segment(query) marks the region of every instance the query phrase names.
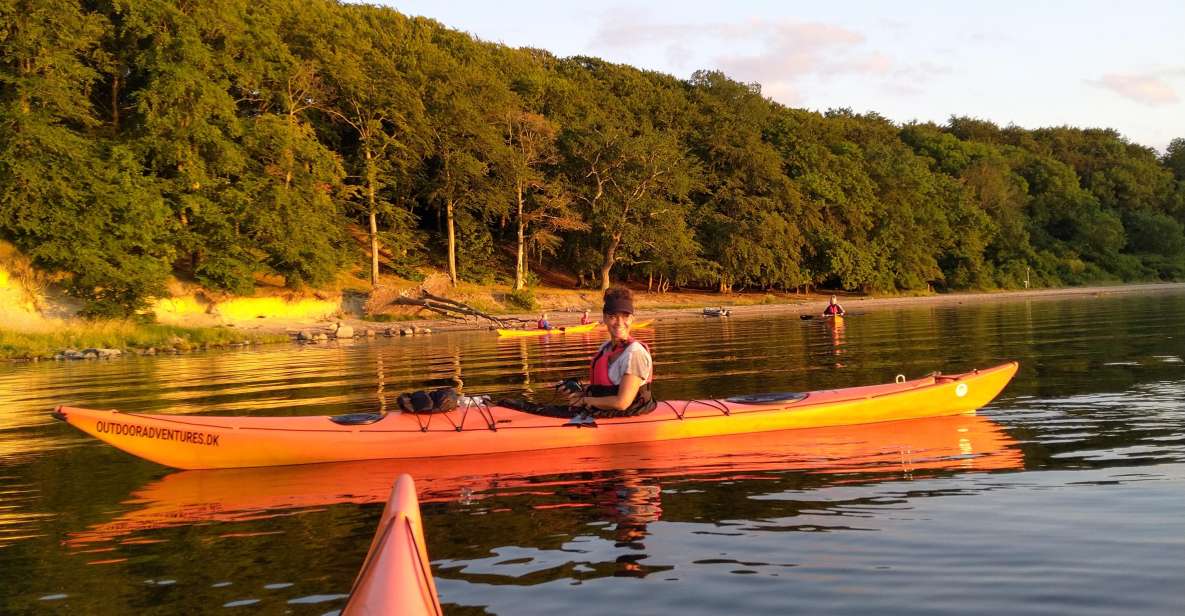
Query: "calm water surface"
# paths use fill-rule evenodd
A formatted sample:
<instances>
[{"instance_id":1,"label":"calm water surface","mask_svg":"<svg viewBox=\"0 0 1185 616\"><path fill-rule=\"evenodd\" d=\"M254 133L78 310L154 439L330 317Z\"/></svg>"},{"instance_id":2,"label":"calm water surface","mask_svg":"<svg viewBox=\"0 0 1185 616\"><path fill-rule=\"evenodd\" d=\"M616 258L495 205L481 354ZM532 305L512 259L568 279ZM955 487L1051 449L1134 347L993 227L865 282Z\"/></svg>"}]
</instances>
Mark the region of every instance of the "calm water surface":
<instances>
[{"instance_id":1,"label":"calm water surface","mask_svg":"<svg viewBox=\"0 0 1185 616\"><path fill-rule=\"evenodd\" d=\"M48 418L56 403L183 414L305 415L373 410L407 390L445 385L460 374L468 392L548 398L550 382L582 372L597 339L583 336L498 341L491 333L473 332L327 346L287 346L102 362L0 366L0 613L334 613L342 607L396 473L411 472L420 490L433 568L446 612L454 614L673 614L868 613L1185 614L1185 292L884 310L856 315L838 332L794 316L664 321L638 335L652 344L658 366L657 395L674 399L870 384L937 370L955 372L1017 358L1022 370L998 400L974 416L661 444L413 462L386 461L253 470L175 472L121 453Z\"/></svg>"}]
</instances>

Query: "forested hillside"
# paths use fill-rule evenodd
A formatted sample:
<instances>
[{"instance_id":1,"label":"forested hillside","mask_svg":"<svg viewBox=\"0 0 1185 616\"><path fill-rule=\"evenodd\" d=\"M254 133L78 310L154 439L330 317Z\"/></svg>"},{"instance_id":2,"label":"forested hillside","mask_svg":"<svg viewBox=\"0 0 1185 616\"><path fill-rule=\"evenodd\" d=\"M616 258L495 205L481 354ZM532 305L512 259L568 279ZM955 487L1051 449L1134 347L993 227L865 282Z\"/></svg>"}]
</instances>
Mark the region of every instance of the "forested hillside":
<instances>
[{"instance_id":1,"label":"forested hillside","mask_svg":"<svg viewBox=\"0 0 1185 616\"><path fill-rule=\"evenodd\" d=\"M346 270L374 277L383 252L382 272L409 275L425 263L450 271L454 278L481 282L512 275L517 289L532 282L531 267L566 270L592 288L627 277L665 287L790 289L807 285L874 291L1018 287L1028 274L1034 285L1185 278L1185 139L1176 139L1163 156L1105 128L1020 129L957 116L944 125L906 124L842 109L819 113L786 107L762 97L759 84L739 83L718 72L701 71L687 80L585 57L559 58L537 49L511 49L384 8L324 1L0 0L0 237L14 243L42 269L59 273L92 314L126 315L163 290L170 276L231 293L249 293L259 275L280 276L290 288L324 285Z\"/></svg>"}]
</instances>

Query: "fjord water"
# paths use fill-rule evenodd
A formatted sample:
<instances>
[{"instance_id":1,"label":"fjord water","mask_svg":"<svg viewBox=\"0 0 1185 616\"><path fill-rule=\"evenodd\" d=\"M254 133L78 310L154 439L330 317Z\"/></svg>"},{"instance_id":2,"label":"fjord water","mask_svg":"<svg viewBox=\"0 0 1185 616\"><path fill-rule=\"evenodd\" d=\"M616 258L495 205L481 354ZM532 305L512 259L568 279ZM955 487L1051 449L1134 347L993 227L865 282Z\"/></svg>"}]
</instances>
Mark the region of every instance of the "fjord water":
<instances>
[{"instance_id":1,"label":"fjord water","mask_svg":"<svg viewBox=\"0 0 1185 616\"><path fill-rule=\"evenodd\" d=\"M658 366L657 396L673 400L869 384L936 371L955 372L1017 359L1022 370L996 402L972 416L635 446L409 462L389 461L266 469L176 472L123 454L48 417L55 404L167 413L298 415L367 411L389 403L401 391L446 385L460 375L468 392L548 398L551 382L583 372L597 336L551 337L501 341L487 331L303 347L286 345L85 363L0 366L0 613L332 613L342 607L396 473L411 472L417 479L436 580L447 614L684 614L857 613L1181 614L1185 596L1185 292L1171 291L861 311L858 301L841 330L791 314L661 321L638 336L652 345Z\"/></svg>"}]
</instances>

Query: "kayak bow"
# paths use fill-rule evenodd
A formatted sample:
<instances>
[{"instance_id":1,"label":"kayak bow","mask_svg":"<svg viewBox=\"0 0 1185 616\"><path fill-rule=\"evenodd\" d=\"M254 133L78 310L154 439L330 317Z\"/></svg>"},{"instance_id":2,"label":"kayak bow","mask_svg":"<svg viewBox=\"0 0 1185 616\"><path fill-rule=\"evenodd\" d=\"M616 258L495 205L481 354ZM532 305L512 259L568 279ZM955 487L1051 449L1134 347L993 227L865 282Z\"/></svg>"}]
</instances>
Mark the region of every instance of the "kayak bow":
<instances>
[{"instance_id":1,"label":"kayak bow","mask_svg":"<svg viewBox=\"0 0 1185 616\"><path fill-rule=\"evenodd\" d=\"M341 616L386 615L415 616L441 616L442 612L430 568L414 482L409 475L403 474L397 478L365 560Z\"/></svg>"},{"instance_id":2,"label":"kayak bow","mask_svg":"<svg viewBox=\"0 0 1185 616\"><path fill-rule=\"evenodd\" d=\"M499 406L468 406L433 415L390 413L375 422L361 425L341 425L324 416L286 417L240 417L155 415L60 406L53 416L128 453L168 466L185 469L252 467L388 458L422 458L657 441L805 428L862 424L967 413L990 403L1009 382L1019 367L1014 361L991 368L955 375L932 374L912 381L900 377L895 383L802 393L743 396L719 400L660 401L656 410L646 415L597 420L595 429L573 427L561 419L534 415Z\"/></svg>"}]
</instances>

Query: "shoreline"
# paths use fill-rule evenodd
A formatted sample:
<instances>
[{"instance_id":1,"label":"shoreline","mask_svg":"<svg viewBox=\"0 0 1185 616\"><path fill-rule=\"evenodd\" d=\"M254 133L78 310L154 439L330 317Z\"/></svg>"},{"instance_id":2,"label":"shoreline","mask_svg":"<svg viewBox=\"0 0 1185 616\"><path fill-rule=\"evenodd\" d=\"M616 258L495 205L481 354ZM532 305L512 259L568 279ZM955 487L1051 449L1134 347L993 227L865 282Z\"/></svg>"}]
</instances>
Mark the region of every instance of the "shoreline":
<instances>
[{"instance_id":1,"label":"shoreline","mask_svg":"<svg viewBox=\"0 0 1185 616\"><path fill-rule=\"evenodd\" d=\"M422 335L438 332L491 331L496 325L484 320L418 319L414 320L380 321L344 316L336 319L274 320L178 328L191 332L194 339L167 349L138 346L133 335L125 335L123 340L112 340L106 345L121 351L117 353L98 353L88 359L184 352L214 348L283 343L318 342L333 338L338 326L352 328L351 337ZM639 292L636 296L638 318L662 321L703 318L703 308L726 307L734 316L819 314L832 294L763 294L722 296L699 292L662 294ZM907 306L960 304L1028 300L1047 300L1072 297L1087 298L1126 294L1152 294L1185 292L1185 283L1178 282L958 293L886 297L841 295L840 302L849 313L896 308ZM85 357L62 355L66 347L49 354L44 351L45 340L58 339L75 324L68 324L61 329L37 333L8 330L10 338L27 340L27 348L0 349L0 359L7 359L10 363L78 359ZM575 324L581 312L570 307L548 310L553 323L560 326ZM542 307L537 312L494 315L499 317L535 320ZM0 339L7 332L0 327ZM599 296L599 292L589 292L589 296Z\"/></svg>"},{"instance_id":2,"label":"shoreline","mask_svg":"<svg viewBox=\"0 0 1185 616\"><path fill-rule=\"evenodd\" d=\"M964 292L918 296L840 296L839 302L847 312L885 309L911 305L984 303L1025 299L1053 299L1069 297L1098 297L1108 295L1185 292L1185 282L1168 283L1144 283L1124 285L1052 288L1006 291ZM727 307L732 315L775 314L820 314L831 294L811 294L798 301L793 300L794 294L779 297L778 303L732 303L722 296L715 302L689 302L686 306L670 307L659 301L662 297L656 294L638 293L636 297L638 319L672 320L684 318L702 318L702 308ZM441 319L412 320L382 323L352 318L344 318L339 321L356 329L413 328L430 328L433 332L493 330L495 326L485 321L463 323ZM565 326L578 323L580 312L565 310L549 310L554 324ZM536 319L537 312L496 315L502 317ZM647 303L661 304L658 307L647 307Z\"/></svg>"}]
</instances>

